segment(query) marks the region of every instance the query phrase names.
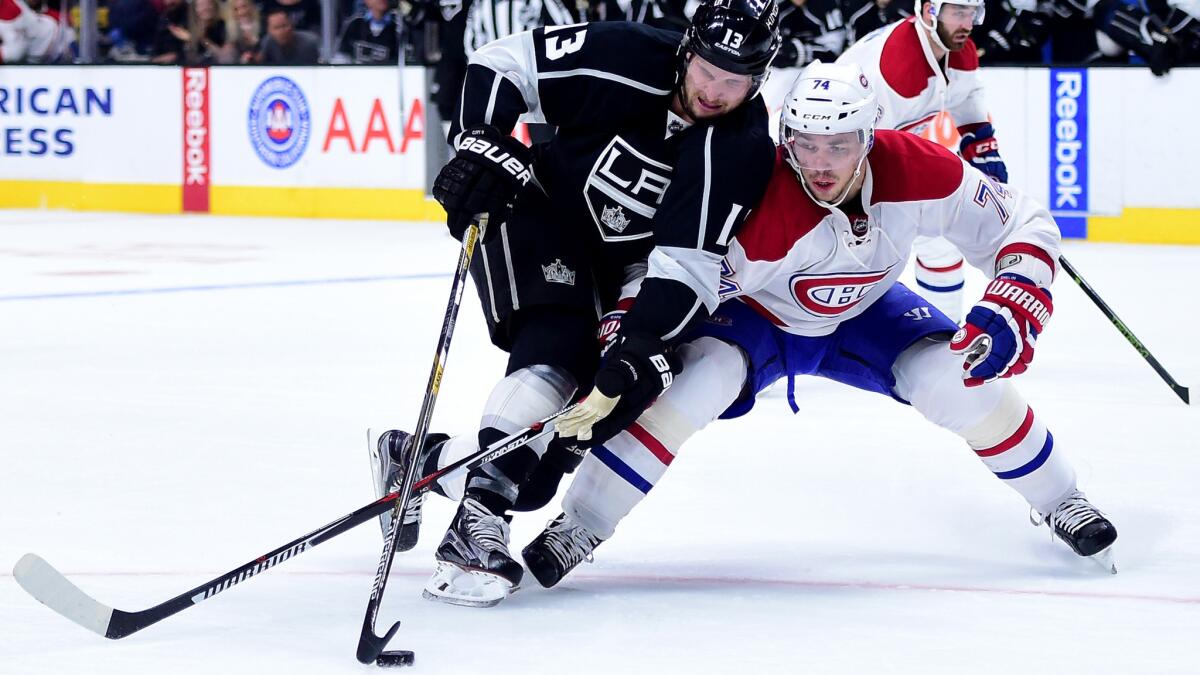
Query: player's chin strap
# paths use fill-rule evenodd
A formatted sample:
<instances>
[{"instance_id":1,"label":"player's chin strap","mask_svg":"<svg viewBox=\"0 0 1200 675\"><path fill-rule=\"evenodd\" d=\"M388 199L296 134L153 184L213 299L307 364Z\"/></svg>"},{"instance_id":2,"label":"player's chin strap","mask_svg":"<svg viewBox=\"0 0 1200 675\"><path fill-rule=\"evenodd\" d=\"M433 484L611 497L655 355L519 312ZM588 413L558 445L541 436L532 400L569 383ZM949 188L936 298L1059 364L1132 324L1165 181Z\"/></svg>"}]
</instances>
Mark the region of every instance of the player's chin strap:
<instances>
[{"instance_id":1,"label":"player's chin strap","mask_svg":"<svg viewBox=\"0 0 1200 675\"><path fill-rule=\"evenodd\" d=\"M917 16L917 20L926 30L927 34L935 45L942 50L947 53L951 51L941 40L937 30L937 20L936 15L932 16L932 23L926 23L922 13L918 11Z\"/></svg>"},{"instance_id":2,"label":"player's chin strap","mask_svg":"<svg viewBox=\"0 0 1200 675\"><path fill-rule=\"evenodd\" d=\"M862 174L862 167L869 152L869 145L863 152L855 168L854 174L841 194L835 201L831 202L824 201L816 197L809 187L802 171L797 172L801 185L808 196L816 203L826 208L833 208L837 207L844 202L854 184Z\"/></svg>"}]
</instances>

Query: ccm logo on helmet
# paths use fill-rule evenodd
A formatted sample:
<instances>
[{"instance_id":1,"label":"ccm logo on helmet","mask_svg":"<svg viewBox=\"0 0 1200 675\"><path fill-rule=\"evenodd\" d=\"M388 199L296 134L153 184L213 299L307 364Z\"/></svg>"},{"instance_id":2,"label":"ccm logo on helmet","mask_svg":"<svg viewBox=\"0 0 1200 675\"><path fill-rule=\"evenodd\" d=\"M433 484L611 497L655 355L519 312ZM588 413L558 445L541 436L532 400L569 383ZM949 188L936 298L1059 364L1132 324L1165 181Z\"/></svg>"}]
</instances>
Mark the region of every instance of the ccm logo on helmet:
<instances>
[{"instance_id":1,"label":"ccm logo on helmet","mask_svg":"<svg viewBox=\"0 0 1200 675\"><path fill-rule=\"evenodd\" d=\"M525 164L494 144L481 138L465 137L460 143L458 150L462 152L470 152L481 155L500 166L523 184L527 184L532 175L529 169Z\"/></svg>"},{"instance_id":2,"label":"ccm logo on helmet","mask_svg":"<svg viewBox=\"0 0 1200 675\"><path fill-rule=\"evenodd\" d=\"M833 115L825 114L805 113L801 115L801 119L822 120L829 120L833 119Z\"/></svg>"},{"instance_id":3,"label":"ccm logo on helmet","mask_svg":"<svg viewBox=\"0 0 1200 675\"><path fill-rule=\"evenodd\" d=\"M793 297L803 309L815 315L825 317L836 316L849 310L861 302L890 272L891 268L882 272L861 274L814 275L794 274L790 280Z\"/></svg>"}]
</instances>

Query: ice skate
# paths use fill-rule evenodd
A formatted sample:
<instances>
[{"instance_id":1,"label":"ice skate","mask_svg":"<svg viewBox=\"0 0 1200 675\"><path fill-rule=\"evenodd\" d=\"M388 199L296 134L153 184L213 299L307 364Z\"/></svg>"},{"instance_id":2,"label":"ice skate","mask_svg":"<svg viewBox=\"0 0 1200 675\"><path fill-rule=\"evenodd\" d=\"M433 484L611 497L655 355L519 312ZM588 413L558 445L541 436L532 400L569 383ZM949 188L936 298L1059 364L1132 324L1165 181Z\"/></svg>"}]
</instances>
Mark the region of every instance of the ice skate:
<instances>
[{"instance_id":1,"label":"ice skate","mask_svg":"<svg viewBox=\"0 0 1200 675\"><path fill-rule=\"evenodd\" d=\"M497 604L517 588L524 573L520 564L512 558L508 551L509 527L503 517L493 514L470 496L463 500L453 521L436 553L437 570L424 587L423 598L459 605L477 607L489 607Z\"/></svg>"},{"instance_id":2,"label":"ice skate","mask_svg":"<svg viewBox=\"0 0 1200 675\"><path fill-rule=\"evenodd\" d=\"M1081 491L1075 489L1065 497L1049 515L1041 516L1035 524L1047 524L1058 538L1067 544L1079 555L1094 561L1111 574L1116 574L1117 570L1113 553L1113 544L1117 537L1117 531L1111 522L1095 507L1089 502Z\"/></svg>"},{"instance_id":3,"label":"ice skate","mask_svg":"<svg viewBox=\"0 0 1200 675\"><path fill-rule=\"evenodd\" d=\"M562 513L555 519L528 545L522 551L522 556L529 570L542 586L549 588L554 586L582 561L592 562L592 552L603 540L591 533L588 529L574 521L568 514Z\"/></svg>"},{"instance_id":4,"label":"ice skate","mask_svg":"<svg viewBox=\"0 0 1200 675\"><path fill-rule=\"evenodd\" d=\"M368 444L373 482L376 498L380 498L399 487L398 482L403 480L404 458L411 435L405 431L393 430L368 429ZM406 507L396 545L396 551L407 551L417 545L424 495L417 495L410 498ZM419 464L423 464L431 452L449 437L444 434L427 434L423 451L418 459ZM388 535L391 523L391 510L379 516L381 530L384 537ZM422 476L418 471L417 479Z\"/></svg>"}]
</instances>

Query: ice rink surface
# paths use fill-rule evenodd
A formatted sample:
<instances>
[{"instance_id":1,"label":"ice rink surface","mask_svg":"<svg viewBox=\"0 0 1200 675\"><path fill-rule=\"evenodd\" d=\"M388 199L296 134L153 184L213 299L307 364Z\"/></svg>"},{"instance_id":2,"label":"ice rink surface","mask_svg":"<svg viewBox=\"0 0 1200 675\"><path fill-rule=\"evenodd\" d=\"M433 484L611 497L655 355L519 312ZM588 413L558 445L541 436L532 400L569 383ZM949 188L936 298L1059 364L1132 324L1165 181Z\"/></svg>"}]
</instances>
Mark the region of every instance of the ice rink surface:
<instances>
[{"instance_id":1,"label":"ice rink surface","mask_svg":"<svg viewBox=\"0 0 1200 675\"><path fill-rule=\"evenodd\" d=\"M19 588L8 571L23 553L38 552L99 601L138 611L182 592L372 501L363 435L370 424L412 425L423 393L458 248L439 225L0 211L0 673L286 673L290 675L374 672L352 658L380 547L379 530L370 523L131 637L113 643L85 631L39 605ZM747 418L714 424L686 446L665 480L578 572L549 592L532 581L496 609L465 609L422 601L420 591L453 505L434 496L418 549L398 556L379 622L404 621L392 647L416 650L416 673L568 673L1196 673L1200 608L1200 413L1180 402L1065 274L1054 286L1056 312L1019 387L1076 463L1083 488L1117 525L1120 574L1109 577L1028 523L1025 502L991 475L962 442L889 399L810 378L797 383L800 414L792 416L778 387ZM1181 383L1200 386L1195 280L1200 248L1075 243L1064 246L1070 259ZM488 390L502 374L504 356L488 344L474 291L468 290L434 421L435 430L472 432ZM513 522L513 548L523 547L558 510L556 504ZM983 277L971 274L967 297L977 298Z\"/></svg>"}]
</instances>

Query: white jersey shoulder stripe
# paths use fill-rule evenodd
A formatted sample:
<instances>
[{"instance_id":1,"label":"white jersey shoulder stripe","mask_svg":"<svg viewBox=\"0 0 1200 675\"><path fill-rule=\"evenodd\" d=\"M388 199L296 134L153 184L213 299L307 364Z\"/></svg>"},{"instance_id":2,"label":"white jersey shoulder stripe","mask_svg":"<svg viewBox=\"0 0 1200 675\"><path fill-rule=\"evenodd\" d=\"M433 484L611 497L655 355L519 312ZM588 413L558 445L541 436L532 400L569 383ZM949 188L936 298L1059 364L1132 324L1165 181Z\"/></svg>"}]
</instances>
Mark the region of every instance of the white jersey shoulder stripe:
<instances>
[{"instance_id":1,"label":"white jersey shoulder stripe","mask_svg":"<svg viewBox=\"0 0 1200 675\"><path fill-rule=\"evenodd\" d=\"M612 81L652 94L665 96L671 94L670 90L657 88L630 78L596 69L586 68L580 68L571 70L542 73L537 74L538 79L555 79L575 77L594 77Z\"/></svg>"}]
</instances>

